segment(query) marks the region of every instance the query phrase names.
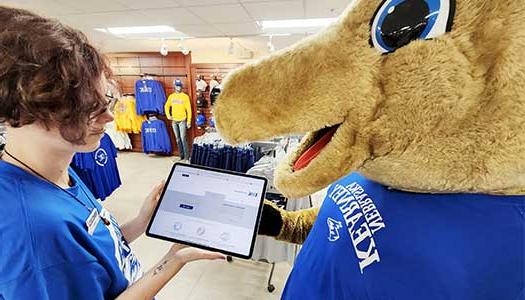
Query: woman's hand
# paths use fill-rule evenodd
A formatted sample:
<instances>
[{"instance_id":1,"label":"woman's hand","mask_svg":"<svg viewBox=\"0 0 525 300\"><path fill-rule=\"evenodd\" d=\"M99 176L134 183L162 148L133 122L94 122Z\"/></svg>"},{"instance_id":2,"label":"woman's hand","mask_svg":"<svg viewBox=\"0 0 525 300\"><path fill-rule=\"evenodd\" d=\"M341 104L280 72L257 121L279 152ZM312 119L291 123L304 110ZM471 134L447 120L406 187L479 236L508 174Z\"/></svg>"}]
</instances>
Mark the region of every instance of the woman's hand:
<instances>
[{"instance_id":1,"label":"woman's hand","mask_svg":"<svg viewBox=\"0 0 525 300\"><path fill-rule=\"evenodd\" d=\"M212 260L215 259L226 259L223 254L193 248L178 244L174 244L169 251L159 263L155 265L155 267L149 271L140 279L124 291L116 300L123 300L150 299L154 298L158 291L182 269L186 263L197 260L206 259Z\"/></svg>"},{"instance_id":2,"label":"woman's hand","mask_svg":"<svg viewBox=\"0 0 525 300\"><path fill-rule=\"evenodd\" d=\"M143 235L152 216L155 208L160 198L162 192L165 185L165 181L163 181L155 186L143 203L138 215L132 220L120 227L125 239L130 243L132 242L142 235Z\"/></svg>"},{"instance_id":3,"label":"woman's hand","mask_svg":"<svg viewBox=\"0 0 525 300\"><path fill-rule=\"evenodd\" d=\"M180 244L174 244L171 248L166 256L167 258L176 260L180 262L185 264L197 260L210 260L223 259L221 260L227 259L225 255L217 252L213 252L205 250L195 248Z\"/></svg>"},{"instance_id":4,"label":"woman's hand","mask_svg":"<svg viewBox=\"0 0 525 300\"><path fill-rule=\"evenodd\" d=\"M143 204L137 217L144 225L144 229L141 233L145 233L146 227L150 220L157 205L165 185L165 181L163 180L158 184L154 187L143 203Z\"/></svg>"}]
</instances>

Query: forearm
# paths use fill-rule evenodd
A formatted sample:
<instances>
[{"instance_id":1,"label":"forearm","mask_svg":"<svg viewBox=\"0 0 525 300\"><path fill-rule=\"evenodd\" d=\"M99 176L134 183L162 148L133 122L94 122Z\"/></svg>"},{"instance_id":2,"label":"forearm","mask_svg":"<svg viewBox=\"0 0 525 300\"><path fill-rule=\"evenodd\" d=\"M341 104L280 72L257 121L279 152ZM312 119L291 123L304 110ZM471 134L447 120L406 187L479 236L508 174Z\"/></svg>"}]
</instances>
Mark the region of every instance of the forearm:
<instances>
[{"instance_id":1,"label":"forearm","mask_svg":"<svg viewBox=\"0 0 525 300\"><path fill-rule=\"evenodd\" d=\"M149 300L153 299L158 292L176 275L185 264L175 258L166 256L156 266L149 271L139 280L125 290L116 300L136 300L140 299Z\"/></svg>"},{"instance_id":2,"label":"forearm","mask_svg":"<svg viewBox=\"0 0 525 300\"><path fill-rule=\"evenodd\" d=\"M121 230L124 237L128 243L132 242L142 235L145 231L147 226L147 220L142 220L141 218L137 217L136 217L122 226L121 225Z\"/></svg>"},{"instance_id":3,"label":"forearm","mask_svg":"<svg viewBox=\"0 0 525 300\"><path fill-rule=\"evenodd\" d=\"M319 208L312 208L304 210L290 212L286 211L281 211L282 221L282 227L280 232L276 239L298 244L302 244L306 239L316 219L319 212Z\"/></svg>"}]
</instances>

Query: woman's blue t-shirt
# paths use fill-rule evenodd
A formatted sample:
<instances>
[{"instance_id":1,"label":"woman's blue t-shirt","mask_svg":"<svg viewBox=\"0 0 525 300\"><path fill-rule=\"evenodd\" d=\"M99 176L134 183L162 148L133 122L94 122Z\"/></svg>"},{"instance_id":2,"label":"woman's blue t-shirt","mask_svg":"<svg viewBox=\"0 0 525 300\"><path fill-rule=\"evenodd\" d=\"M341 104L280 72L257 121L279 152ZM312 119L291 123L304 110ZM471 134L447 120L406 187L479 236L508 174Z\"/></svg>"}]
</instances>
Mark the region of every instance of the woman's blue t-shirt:
<instances>
[{"instance_id":1,"label":"woman's blue t-shirt","mask_svg":"<svg viewBox=\"0 0 525 300\"><path fill-rule=\"evenodd\" d=\"M0 160L0 299L113 299L131 284L142 276L140 265L124 238L117 222L107 211L103 209L72 169L68 170L75 185L67 190L73 194L85 205L92 209L94 204L100 213L112 222L108 227L102 221L98 223L92 236L88 232L86 222L90 212L78 201L49 183L13 165Z\"/></svg>"}]
</instances>

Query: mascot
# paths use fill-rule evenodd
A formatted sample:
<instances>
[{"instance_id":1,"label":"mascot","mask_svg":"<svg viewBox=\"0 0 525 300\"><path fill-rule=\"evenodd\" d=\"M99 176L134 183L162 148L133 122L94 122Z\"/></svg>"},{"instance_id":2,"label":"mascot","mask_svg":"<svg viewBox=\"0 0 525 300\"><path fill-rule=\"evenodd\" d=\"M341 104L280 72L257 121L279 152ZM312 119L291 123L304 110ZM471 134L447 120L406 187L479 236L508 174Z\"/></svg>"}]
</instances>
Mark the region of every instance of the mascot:
<instances>
[{"instance_id":1,"label":"mascot","mask_svg":"<svg viewBox=\"0 0 525 300\"><path fill-rule=\"evenodd\" d=\"M219 130L229 141L239 143L289 134L307 134L299 148L277 169L275 183L282 193L291 198L298 198L329 187L321 208L288 213L266 203L260 233L303 245L282 295L283 299L445 299L478 300L525 299L525 0L355 0L335 24L323 32L253 64L247 65L231 74L214 109Z\"/></svg>"}]
</instances>

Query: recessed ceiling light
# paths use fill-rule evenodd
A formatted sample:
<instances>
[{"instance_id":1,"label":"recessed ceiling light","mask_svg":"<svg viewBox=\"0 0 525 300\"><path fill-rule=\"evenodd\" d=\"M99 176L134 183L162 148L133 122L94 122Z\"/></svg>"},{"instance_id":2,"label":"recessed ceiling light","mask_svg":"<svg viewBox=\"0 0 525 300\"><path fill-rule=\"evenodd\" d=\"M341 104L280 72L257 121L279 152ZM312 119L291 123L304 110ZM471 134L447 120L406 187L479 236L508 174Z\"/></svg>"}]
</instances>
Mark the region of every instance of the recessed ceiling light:
<instances>
[{"instance_id":1,"label":"recessed ceiling light","mask_svg":"<svg viewBox=\"0 0 525 300\"><path fill-rule=\"evenodd\" d=\"M177 31L173 27L164 25L159 25L157 26L143 26L121 27L95 28L95 30L102 32L109 33L116 35L128 35L137 34L160 33L172 33Z\"/></svg>"},{"instance_id":2,"label":"recessed ceiling light","mask_svg":"<svg viewBox=\"0 0 525 300\"><path fill-rule=\"evenodd\" d=\"M260 36L269 37L277 37L290 36L293 34L289 33L277 33L273 34L263 34Z\"/></svg>"}]
</instances>

